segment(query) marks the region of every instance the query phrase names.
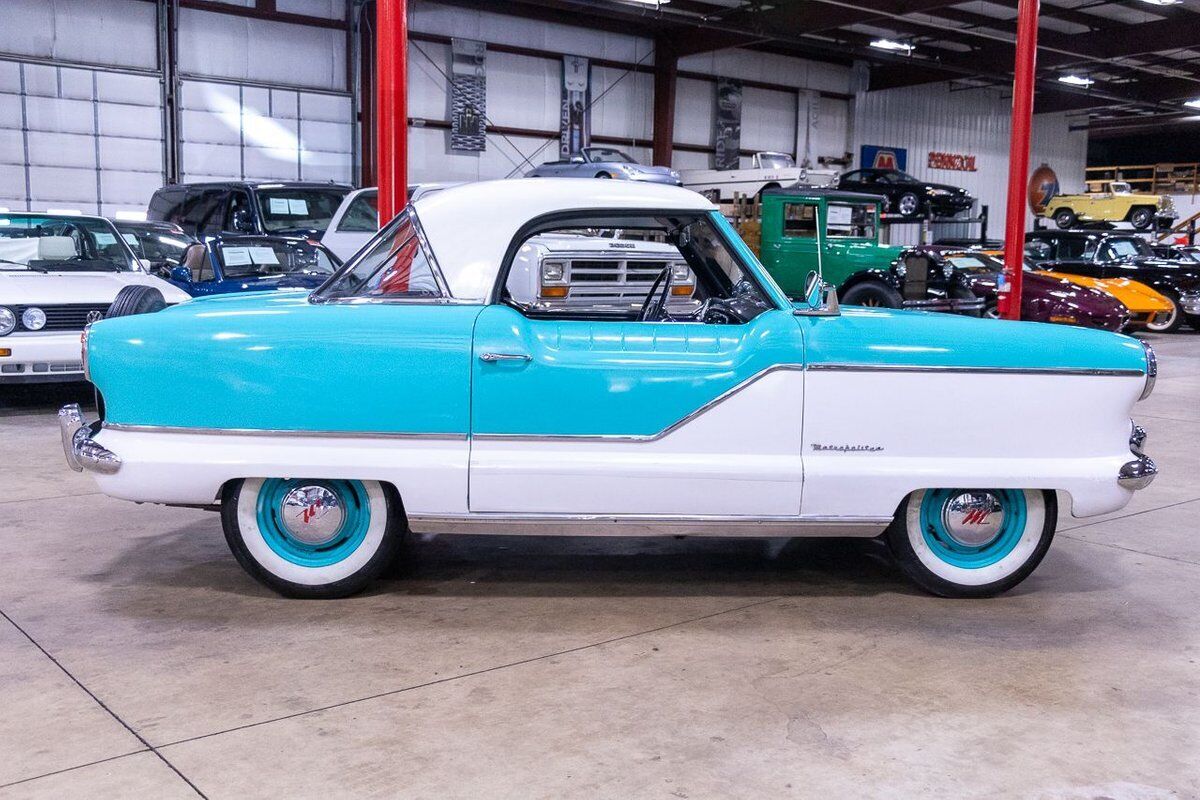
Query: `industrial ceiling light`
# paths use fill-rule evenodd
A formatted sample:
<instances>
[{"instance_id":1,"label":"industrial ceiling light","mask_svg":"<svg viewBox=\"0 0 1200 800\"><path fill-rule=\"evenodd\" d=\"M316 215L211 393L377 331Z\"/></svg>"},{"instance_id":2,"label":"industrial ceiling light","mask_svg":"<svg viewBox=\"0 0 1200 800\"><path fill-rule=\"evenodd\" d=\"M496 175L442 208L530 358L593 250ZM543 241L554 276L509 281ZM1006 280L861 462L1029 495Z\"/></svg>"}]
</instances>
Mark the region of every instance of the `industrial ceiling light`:
<instances>
[{"instance_id":1,"label":"industrial ceiling light","mask_svg":"<svg viewBox=\"0 0 1200 800\"><path fill-rule=\"evenodd\" d=\"M894 41L888 39L878 39L870 42L870 46L884 50L902 52L906 54L911 54L915 47L914 45Z\"/></svg>"},{"instance_id":2,"label":"industrial ceiling light","mask_svg":"<svg viewBox=\"0 0 1200 800\"><path fill-rule=\"evenodd\" d=\"M1200 109L1200 98L1192 100L1183 103L1187 107Z\"/></svg>"},{"instance_id":3,"label":"industrial ceiling light","mask_svg":"<svg viewBox=\"0 0 1200 800\"><path fill-rule=\"evenodd\" d=\"M667 4L671 0L626 0L630 2L643 5L647 5L656 7Z\"/></svg>"},{"instance_id":4,"label":"industrial ceiling light","mask_svg":"<svg viewBox=\"0 0 1200 800\"><path fill-rule=\"evenodd\" d=\"M1163 6L1167 6L1179 4L1183 0L1143 0L1141 1L1152 5Z\"/></svg>"},{"instance_id":5,"label":"industrial ceiling light","mask_svg":"<svg viewBox=\"0 0 1200 800\"><path fill-rule=\"evenodd\" d=\"M1058 79L1060 82L1075 86L1087 87L1092 85L1096 82L1090 78L1069 74L1071 75L1060 76Z\"/></svg>"}]
</instances>

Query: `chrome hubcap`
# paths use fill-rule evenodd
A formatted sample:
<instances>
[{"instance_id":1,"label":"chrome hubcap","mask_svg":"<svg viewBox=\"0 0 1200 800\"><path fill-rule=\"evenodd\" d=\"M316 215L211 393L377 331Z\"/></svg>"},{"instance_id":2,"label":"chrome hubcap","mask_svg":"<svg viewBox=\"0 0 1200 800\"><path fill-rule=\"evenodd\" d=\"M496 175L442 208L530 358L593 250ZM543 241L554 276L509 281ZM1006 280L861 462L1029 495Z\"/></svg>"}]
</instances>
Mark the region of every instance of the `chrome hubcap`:
<instances>
[{"instance_id":1,"label":"chrome hubcap","mask_svg":"<svg viewBox=\"0 0 1200 800\"><path fill-rule=\"evenodd\" d=\"M917 206L917 202L915 198L907 195L900 199L899 208L900 212L906 215L914 213Z\"/></svg>"},{"instance_id":2,"label":"chrome hubcap","mask_svg":"<svg viewBox=\"0 0 1200 800\"><path fill-rule=\"evenodd\" d=\"M975 490L961 492L950 499L943 508L942 517L943 526L946 532L954 542L967 547L982 547L993 541L1000 532L1004 518L1003 506L997 496L987 491Z\"/></svg>"},{"instance_id":3,"label":"chrome hubcap","mask_svg":"<svg viewBox=\"0 0 1200 800\"><path fill-rule=\"evenodd\" d=\"M280 511L280 518L287 533L304 544L315 546L325 544L337 536L345 519L345 511L337 495L326 487L318 485L303 485L292 489L283 499Z\"/></svg>"}]
</instances>

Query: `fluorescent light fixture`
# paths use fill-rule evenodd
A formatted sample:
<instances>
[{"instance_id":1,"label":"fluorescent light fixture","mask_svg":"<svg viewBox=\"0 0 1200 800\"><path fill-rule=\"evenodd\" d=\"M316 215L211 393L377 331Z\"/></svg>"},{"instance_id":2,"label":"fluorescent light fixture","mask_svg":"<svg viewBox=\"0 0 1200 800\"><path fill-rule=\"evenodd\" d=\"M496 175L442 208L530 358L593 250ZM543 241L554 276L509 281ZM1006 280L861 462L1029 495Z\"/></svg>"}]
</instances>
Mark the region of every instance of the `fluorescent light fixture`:
<instances>
[{"instance_id":1,"label":"fluorescent light fixture","mask_svg":"<svg viewBox=\"0 0 1200 800\"><path fill-rule=\"evenodd\" d=\"M894 41L887 39L878 39L870 42L870 46L884 50L902 52L906 54L910 54L915 49L914 45Z\"/></svg>"},{"instance_id":2,"label":"fluorescent light fixture","mask_svg":"<svg viewBox=\"0 0 1200 800\"><path fill-rule=\"evenodd\" d=\"M6 207L0 207L0 213L6 213L4 214L10 213L10 208Z\"/></svg>"},{"instance_id":3,"label":"fluorescent light fixture","mask_svg":"<svg viewBox=\"0 0 1200 800\"><path fill-rule=\"evenodd\" d=\"M55 215L78 216L82 215L82 211L78 209L74 209L48 208L46 213Z\"/></svg>"},{"instance_id":4,"label":"fluorescent light fixture","mask_svg":"<svg viewBox=\"0 0 1200 800\"><path fill-rule=\"evenodd\" d=\"M148 215L143 211L117 211L114 217L119 220L132 221L146 221Z\"/></svg>"},{"instance_id":5,"label":"fluorescent light fixture","mask_svg":"<svg viewBox=\"0 0 1200 800\"><path fill-rule=\"evenodd\" d=\"M665 5L671 1L669 0L627 0L627 2L658 7L658 6Z\"/></svg>"},{"instance_id":6,"label":"fluorescent light fixture","mask_svg":"<svg viewBox=\"0 0 1200 800\"><path fill-rule=\"evenodd\" d=\"M1200 109L1200 98L1191 100L1184 103L1185 106L1191 108L1196 108Z\"/></svg>"},{"instance_id":7,"label":"fluorescent light fixture","mask_svg":"<svg viewBox=\"0 0 1200 800\"><path fill-rule=\"evenodd\" d=\"M1087 87L1092 85L1096 82L1090 78L1069 74L1071 75L1060 76L1057 81L1067 84L1078 86Z\"/></svg>"},{"instance_id":8,"label":"fluorescent light fixture","mask_svg":"<svg viewBox=\"0 0 1200 800\"><path fill-rule=\"evenodd\" d=\"M1183 0L1143 0L1141 1L1151 5L1162 6L1167 6L1179 4Z\"/></svg>"}]
</instances>

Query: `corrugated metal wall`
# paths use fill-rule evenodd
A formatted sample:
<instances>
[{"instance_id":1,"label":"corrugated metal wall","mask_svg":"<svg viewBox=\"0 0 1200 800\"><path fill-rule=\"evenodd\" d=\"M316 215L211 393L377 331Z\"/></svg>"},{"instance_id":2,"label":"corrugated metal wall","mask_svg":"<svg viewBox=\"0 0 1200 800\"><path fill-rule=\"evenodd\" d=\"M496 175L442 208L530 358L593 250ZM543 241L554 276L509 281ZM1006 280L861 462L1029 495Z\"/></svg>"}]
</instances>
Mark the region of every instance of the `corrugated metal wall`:
<instances>
[{"instance_id":1,"label":"corrugated metal wall","mask_svg":"<svg viewBox=\"0 0 1200 800\"><path fill-rule=\"evenodd\" d=\"M727 50L681 58L679 70L796 87L797 91L780 91L748 86L744 91L742 149L796 151L798 91L809 89L848 93L849 71L846 67L748 51ZM424 2L411 3L410 31L463 38L652 66L652 41L648 38L597 31ZM476 180L522 174L535 165L557 157L557 138L490 135L486 153L450 153L445 129L410 128L409 178L414 181ZM495 125L521 129L554 131L558 127L561 63L545 58L490 51L488 55L488 115ZM653 79L650 74L594 65L592 70L593 134L631 141L622 147L638 160L649 163L650 150L631 143L652 138ZM445 122L449 115L445 73L449 68L448 46L417 41L410 46L409 115ZM715 83L681 77L677 85L675 141L708 148L712 145ZM825 97L812 140L812 155L842 156L846 148L847 102ZM710 167L710 153L676 150L673 165L679 168Z\"/></svg>"},{"instance_id":2,"label":"corrugated metal wall","mask_svg":"<svg viewBox=\"0 0 1200 800\"><path fill-rule=\"evenodd\" d=\"M857 164L861 144L908 148L908 172L921 179L961 186L990 208L989 237L1002 238L1007 194L1008 154L1011 119L1011 99L992 89L951 90L946 84L933 84L858 94L854 102L853 150ZM1055 170L1064 192L1082 190L1086 153L1086 131L1070 131L1066 114L1035 115L1031 149L1030 170L1045 162ZM927 163L929 151L976 155L977 172L965 172L928 168ZM913 224L892 229L893 243L915 243L920 230ZM977 233L977 228L968 230L963 226L938 227L934 235L957 236ZM1033 215L1027 213L1027 227L1032 225Z\"/></svg>"}]
</instances>

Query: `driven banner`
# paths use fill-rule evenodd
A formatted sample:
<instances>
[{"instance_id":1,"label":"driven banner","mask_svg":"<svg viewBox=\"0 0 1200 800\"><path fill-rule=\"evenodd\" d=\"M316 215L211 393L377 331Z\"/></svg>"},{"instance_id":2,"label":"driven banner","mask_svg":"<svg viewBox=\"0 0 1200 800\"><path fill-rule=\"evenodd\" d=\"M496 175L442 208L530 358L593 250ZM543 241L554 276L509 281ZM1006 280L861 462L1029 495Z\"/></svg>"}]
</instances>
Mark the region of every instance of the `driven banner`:
<instances>
[{"instance_id":1,"label":"driven banner","mask_svg":"<svg viewBox=\"0 0 1200 800\"><path fill-rule=\"evenodd\" d=\"M733 170L739 168L741 118L742 114L742 83L738 80L718 77L717 82L717 106L714 118L715 130L714 140L715 148L714 168L718 170Z\"/></svg>"},{"instance_id":2,"label":"driven banner","mask_svg":"<svg viewBox=\"0 0 1200 800\"><path fill-rule=\"evenodd\" d=\"M560 159L566 159L590 145L590 61L586 58L568 55L563 57L563 73L562 102L560 118Z\"/></svg>"}]
</instances>

